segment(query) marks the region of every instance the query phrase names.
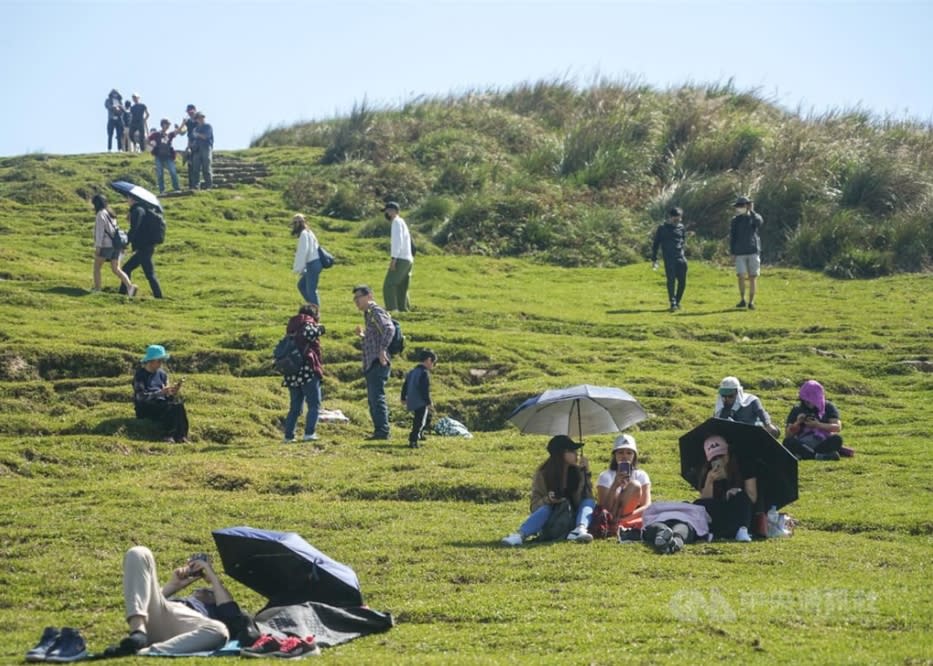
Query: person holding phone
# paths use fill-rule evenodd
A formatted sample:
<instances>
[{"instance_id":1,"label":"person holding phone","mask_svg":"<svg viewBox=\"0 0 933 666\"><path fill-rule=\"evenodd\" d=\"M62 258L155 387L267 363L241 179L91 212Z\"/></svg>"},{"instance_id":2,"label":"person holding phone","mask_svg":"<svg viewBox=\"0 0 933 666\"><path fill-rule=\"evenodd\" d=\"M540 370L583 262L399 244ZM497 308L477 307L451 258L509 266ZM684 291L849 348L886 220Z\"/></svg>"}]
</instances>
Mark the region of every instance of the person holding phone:
<instances>
[{"instance_id":1,"label":"person holding phone","mask_svg":"<svg viewBox=\"0 0 933 666\"><path fill-rule=\"evenodd\" d=\"M828 461L839 460L840 456L850 457L855 454L852 449L844 446L840 433L842 428L839 411L834 404L826 399L824 389L820 383L814 380L808 380L800 388L798 393L800 401L790 412L786 420L784 446L799 459L811 459Z\"/></svg>"},{"instance_id":2,"label":"person holding phone","mask_svg":"<svg viewBox=\"0 0 933 666\"><path fill-rule=\"evenodd\" d=\"M502 543L512 546L520 545L526 540L540 533L554 510L565 498L569 501L578 526L566 535L567 540L588 544L594 539L587 529L596 503L592 496L591 477L587 459L578 453L583 444L576 443L565 435L557 435L550 440L547 446L549 456L538 468L532 482L531 513L517 531L503 538Z\"/></svg>"},{"instance_id":3,"label":"person holding phone","mask_svg":"<svg viewBox=\"0 0 933 666\"><path fill-rule=\"evenodd\" d=\"M642 515L651 503L651 483L648 474L638 467L638 455L636 441L630 434L623 434L616 438L612 450L608 469L602 472L597 479L597 508L594 512L590 526L590 532L596 537L606 537L615 535L621 529L639 529L643 526Z\"/></svg>"},{"instance_id":4,"label":"person holding phone","mask_svg":"<svg viewBox=\"0 0 933 666\"><path fill-rule=\"evenodd\" d=\"M749 531L752 519L753 508L758 498L756 473L751 465L751 461L743 461L734 456L727 442L721 435L710 435L704 442L703 447L708 462L701 470L698 481L701 498L694 503L705 507L711 519L710 531L718 538L733 538L740 542L751 542Z\"/></svg>"},{"instance_id":5,"label":"person holding phone","mask_svg":"<svg viewBox=\"0 0 933 666\"><path fill-rule=\"evenodd\" d=\"M180 394L183 381L173 384L169 383L168 376L163 368L165 361L171 357L162 345L149 345L142 359L133 379L135 413L137 418L159 421L169 431L164 441L171 443L187 443L189 425L186 410Z\"/></svg>"}]
</instances>

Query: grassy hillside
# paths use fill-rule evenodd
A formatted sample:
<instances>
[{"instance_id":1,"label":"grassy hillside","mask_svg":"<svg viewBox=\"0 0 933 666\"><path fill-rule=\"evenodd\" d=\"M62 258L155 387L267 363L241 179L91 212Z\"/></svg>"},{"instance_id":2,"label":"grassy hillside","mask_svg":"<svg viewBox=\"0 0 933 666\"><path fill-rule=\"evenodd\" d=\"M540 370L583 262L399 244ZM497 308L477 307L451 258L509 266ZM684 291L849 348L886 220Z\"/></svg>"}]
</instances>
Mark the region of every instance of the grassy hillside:
<instances>
[{"instance_id":1,"label":"grassy hillside","mask_svg":"<svg viewBox=\"0 0 933 666\"><path fill-rule=\"evenodd\" d=\"M671 205L684 207L688 227L696 234L687 249L690 256L708 258L726 254L731 205L737 194L751 194L765 219L763 251L766 261L819 270L836 277L871 277L933 267L933 135L930 123L880 118L860 109L836 110L820 116L783 110L757 91L739 91L731 83L658 90L643 84L605 81L583 88L566 81L540 81L502 90L474 91L442 98L418 98L398 108L374 108L363 100L347 117L271 129L254 141L253 146L313 146L323 150L320 164L299 170L287 184L286 197L292 206L353 219L367 219L384 197L399 200L418 229L448 251L497 256L534 256L562 265L623 265L638 261L647 251L651 231Z\"/></svg>"},{"instance_id":2,"label":"grassy hillside","mask_svg":"<svg viewBox=\"0 0 933 666\"><path fill-rule=\"evenodd\" d=\"M313 227L339 263L322 276L326 407L342 409L353 421L349 426L320 426L320 442L283 446L279 429L288 401L270 367L269 353L299 301L290 270L294 242L288 235L288 183L320 167L321 149L293 147L244 150L237 156L266 162L273 173L265 184L166 200L169 236L155 258L167 299L154 301L139 274L142 297L130 302L115 294L116 279L105 274L106 292L90 295L92 209L83 198L117 176L151 180L150 159L142 156L30 156L0 161L0 578L0 662L16 662L46 625L78 626L96 650L123 634L120 582L121 552L137 542L153 547L161 572L192 552L212 548L210 529L240 524L296 531L359 573L369 605L396 614L398 628L325 653L334 663L652 663L732 660L741 663L924 663L933 659L933 601L929 591L933 470L929 452L930 343L931 275L903 275L868 281L836 281L812 271L767 268L755 312L736 311L734 277L726 265L693 261L683 312L668 314L662 274L641 263L612 268L562 268L522 259L419 253L413 279L413 312L401 314L409 344L390 381L395 439L369 443L365 393L351 331L360 318L349 297L353 283L382 284L388 243L373 221L311 217ZM711 413L715 387L725 374L736 374L780 421L791 407L799 382L816 376L842 412L847 440L859 452L851 461L801 465L801 499L788 509L802 524L792 540L695 545L675 557L658 557L638 545L564 543L508 550L497 543L525 517L530 476L544 455L545 437L519 435L504 422L514 405L546 388L585 382L623 387L639 398L652 416L634 432L657 499L692 499L695 495L678 474L677 437ZM129 382L135 360L151 342L170 348L173 376L185 376L193 442L183 446L153 442L151 428L132 419ZM464 421L476 435L471 441L432 437L421 450L408 450L401 432L407 420L394 397L416 348L431 345L441 356L435 377L438 412ZM585 451L598 470L606 463L611 436L587 438ZM254 610L263 600L235 583L233 593Z\"/></svg>"}]
</instances>

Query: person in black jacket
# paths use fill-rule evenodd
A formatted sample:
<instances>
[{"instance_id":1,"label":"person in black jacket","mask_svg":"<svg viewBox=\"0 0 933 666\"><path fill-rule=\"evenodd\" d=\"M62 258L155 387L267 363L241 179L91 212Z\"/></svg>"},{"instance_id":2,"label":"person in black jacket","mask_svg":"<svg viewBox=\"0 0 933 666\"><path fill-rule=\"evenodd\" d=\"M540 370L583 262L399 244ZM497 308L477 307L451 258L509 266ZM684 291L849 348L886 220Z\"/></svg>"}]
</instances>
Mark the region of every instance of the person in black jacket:
<instances>
[{"instance_id":1,"label":"person in black jacket","mask_svg":"<svg viewBox=\"0 0 933 666\"><path fill-rule=\"evenodd\" d=\"M418 356L419 364L407 374L403 383L401 394L401 400L407 410L413 413L412 428L409 437L409 447L414 448L419 448L419 442L423 437L423 432L426 425L429 411L433 404L430 391L430 373L437 361L437 355L433 350L425 349L419 352Z\"/></svg>"},{"instance_id":2,"label":"person in black jacket","mask_svg":"<svg viewBox=\"0 0 933 666\"><path fill-rule=\"evenodd\" d=\"M123 266L124 273L129 277L136 267L141 266L148 281L154 297L158 299L164 298L161 287L155 272L155 268L152 259L157 242L155 237L158 232L154 227L153 217L142 202L128 195L127 199L131 206L129 213L130 225L128 233L128 238L132 245L134 252L130 259ZM120 293L126 293L126 288L124 284L120 289Z\"/></svg>"},{"instance_id":3,"label":"person in black jacket","mask_svg":"<svg viewBox=\"0 0 933 666\"><path fill-rule=\"evenodd\" d=\"M667 282L667 288L671 312L679 309L686 285L687 263L684 251L686 236L686 231L682 222L683 212L681 208L675 207L669 210L669 220L658 227L655 234L652 249L652 258L653 268L657 269L657 258L659 246L662 252Z\"/></svg>"},{"instance_id":4,"label":"person in black jacket","mask_svg":"<svg viewBox=\"0 0 933 666\"><path fill-rule=\"evenodd\" d=\"M736 305L737 308L755 309L754 301L756 294L757 280L760 273L760 254L761 250L759 232L764 219L755 212L752 201L744 196L739 196L734 205L736 214L731 221L730 230L730 253L734 256L740 300ZM749 296L747 303L745 297L746 275L748 280Z\"/></svg>"}]
</instances>

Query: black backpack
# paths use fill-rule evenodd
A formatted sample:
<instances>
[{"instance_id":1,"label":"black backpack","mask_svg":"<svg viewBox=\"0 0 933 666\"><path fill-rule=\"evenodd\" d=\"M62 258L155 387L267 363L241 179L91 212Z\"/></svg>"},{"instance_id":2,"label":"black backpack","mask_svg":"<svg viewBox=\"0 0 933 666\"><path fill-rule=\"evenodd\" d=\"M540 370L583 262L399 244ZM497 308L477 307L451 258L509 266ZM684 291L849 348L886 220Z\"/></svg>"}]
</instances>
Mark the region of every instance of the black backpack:
<instances>
[{"instance_id":1,"label":"black backpack","mask_svg":"<svg viewBox=\"0 0 933 666\"><path fill-rule=\"evenodd\" d=\"M286 334L278 343L273 352L273 366L278 373L284 375L296 375L304 364L304 357L295 340L294 336Z\"/></svg>"},{"instance_id":2,"label":"black backpack","mask_svg":"<svg viewBox=\"0 0 933 666\"><path fill-rule=\"evenodd\" d=\"M164 243L166 232L166 222L162 213L152 208L146 208L145 217L143 223L146 230L145 235L153 245Z\"/></svg>"},{"instance_id":3,"label":"black backpack","mask_svg":"<svg viewBox=\"0 0 933 666\"><path fill-rule=\"evenodd\" d=\"M400 354L404 350L405 344L405 339L400 324L396 319L392 318L391 320L395 328L393 337L387 348L387 352L392 355Z\"/></svg>"}]
</instances>

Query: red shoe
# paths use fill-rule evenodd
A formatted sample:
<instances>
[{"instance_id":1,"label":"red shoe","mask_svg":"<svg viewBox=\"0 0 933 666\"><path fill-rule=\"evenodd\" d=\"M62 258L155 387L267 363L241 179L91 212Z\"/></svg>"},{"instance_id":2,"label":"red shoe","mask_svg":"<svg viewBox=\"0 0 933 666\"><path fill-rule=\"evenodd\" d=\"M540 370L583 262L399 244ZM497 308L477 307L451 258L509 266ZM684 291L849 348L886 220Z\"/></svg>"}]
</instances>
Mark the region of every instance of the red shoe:
<instances>
[{"instance_id":1,"label":"red shoe","mask_svg":"<svg viewBox=\"0 0 933 666\"><path fill-rule=\"evenodd\" d=\"M294 636L290 636L282 641L279 650L268 655L280 658L296 659L308 656L320 654L320 650L315 641L315 636L311 635L303 639Z\"/></svg>"},{"instance_id":2,"label":"red shoe","mask_svg":"<svg viewBox=\"0 0 933 666\"><path fill-rule=\"evenodd\" d=\"M272 635L268 634L262 634L251 646L241 649L240 655L244 657L261 657L268 656L280 650L282 643Z\"/></svg>"}]
</instances>

